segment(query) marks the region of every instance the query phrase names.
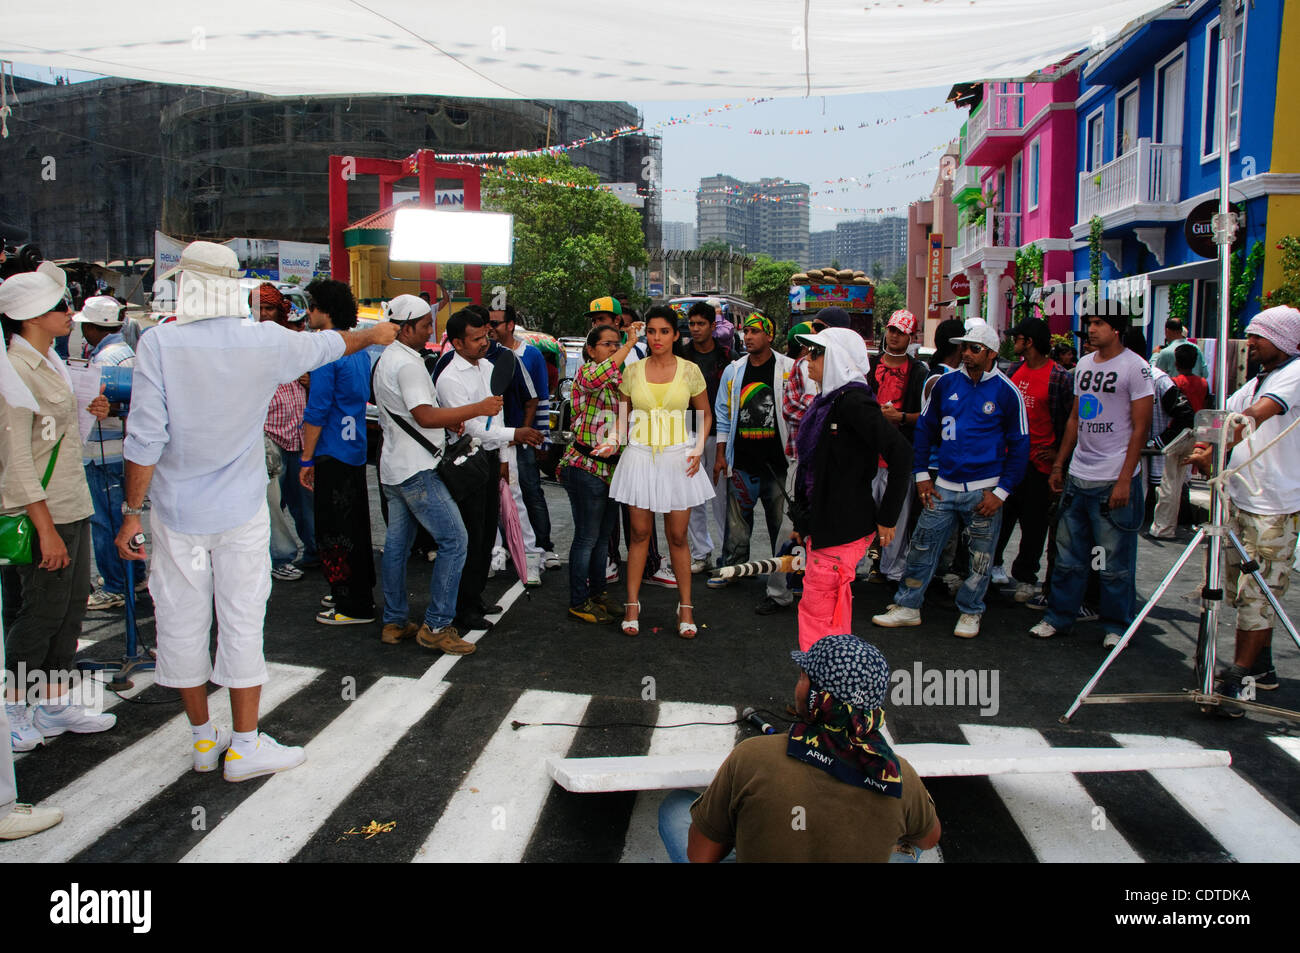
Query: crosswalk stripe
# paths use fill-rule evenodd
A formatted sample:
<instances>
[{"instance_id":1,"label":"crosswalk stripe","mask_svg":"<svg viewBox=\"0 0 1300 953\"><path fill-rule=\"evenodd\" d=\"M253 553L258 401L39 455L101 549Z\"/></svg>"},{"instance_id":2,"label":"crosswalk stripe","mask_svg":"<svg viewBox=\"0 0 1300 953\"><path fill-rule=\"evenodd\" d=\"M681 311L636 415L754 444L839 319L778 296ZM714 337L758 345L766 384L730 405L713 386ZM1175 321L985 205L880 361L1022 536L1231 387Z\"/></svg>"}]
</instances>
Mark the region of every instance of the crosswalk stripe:
<instances>
[{"instance_id":1,"label":"crosswalk stripe","mask_svg":"<svg viewBox=\"0 0 1300 953\"><path fill-rule=\"evenodd\" d=\"M1001 775L988 778L1041 862L1141 862L1141 857L1110 824L1094 830L1095 802L1078 780L1069 774L1042 774L1038 775ZM974 743L996 743L1046 749L1052 746L1034 729L962 724L960 728L967 741Z\"/></svg>"},{"instance_id":2,"label":"crosswalk stripe","mask_svg":"<svg viewBox=\"0 0 1300 953\"><path fill-rule=\"evenodd\" d=\"M187 716L179 714L139 741L98 765L49 797L47 802L63 809L65 822L39 836L14 842L5 848L4 861L66 862L192 769ZM268 662L270 680L263 686L260 713L264 716L311 682L323 670ZM213 721L230 725L229 693L220 691L208 698Z\"/></svg>"},{"instance_id":3,"label":"crosswalk stripe","mask_svg":"<svg viewBox=\"0 0 1300 953\"><path fill-rule=\"evenodd\" d=\"M1217 767L1198 769L1156 769L1149 772L1238 862L1294 862L1300 855L1300 827L1231 767ZM1194 742L1182 739L1130 734L1114 734L1115 739L1124 746L1162 744L1172 748L1191 749L1201 747Z\"/></svg>"},{"instance_id":4,"label":"crosswalk stripe","mask_svg":"<svg viewBox=\"0 0 1300 953\"><path fill-rule=\"evenodd\" d=\"M629 823L621 863L657 862L666 864L669 860L658 830L658 809L670 791L638 791ZM657 730L652 734L648 755L671 755L714 750L728 753L736 742L736 725L698 725L689 727ZM722 722L736 719L737 713L735 707L679 702L661 702L656 723L661 726L695 721Z\"/></svg>"},{"instance_id":5,"label":"crosswalk stripe","mask_svg":"<svg viewBox=\"0 0 1300 953\"><path fill-rule=\"evenodd\" d=\"M553 783L545 769L546 758L566 755L578 729L571 727L530 727L514 730L512 721L580 723L591 696L531 690L523 693L484 748L413 861L418 862L517 862L522 856Z\"/></svg>"},{"instance_id":6,"label":"crosswalk stripe","mask_svg":"<svg viewBox=\"0 0 1300 953\"><path fill-rule=\"evenodd\" d=\"M334 810L423 715L441 700L449 685L440 683L431 691L423 688L415 679L382 677L304 747L308 760L303 766L270 779L211 830L181 862L274 863L290 861Z\"/></svg>"},{"instance_id":7,"label":"crosswalk stripe","mask_svg":"<svg viewBox=\"0 0 1300 953\"><path fill-rule=\"evenodd\" d=\"M1300 762L1300 738L1294 737L1273 736L1268 739L1275 744L1294 759Z\"/></svg>"}]
</instances>

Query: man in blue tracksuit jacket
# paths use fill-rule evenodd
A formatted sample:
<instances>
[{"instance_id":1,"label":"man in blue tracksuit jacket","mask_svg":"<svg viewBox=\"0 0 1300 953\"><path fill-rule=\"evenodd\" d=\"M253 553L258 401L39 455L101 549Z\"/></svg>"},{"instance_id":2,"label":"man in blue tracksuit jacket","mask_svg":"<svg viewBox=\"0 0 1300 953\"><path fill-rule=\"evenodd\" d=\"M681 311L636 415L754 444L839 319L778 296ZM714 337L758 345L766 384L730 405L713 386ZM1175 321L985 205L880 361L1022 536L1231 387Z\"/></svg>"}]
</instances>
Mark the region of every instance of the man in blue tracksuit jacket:
<instances>
[{"instance_id":1,"label":"man in blue tracksuit jacket","mask_svg":"<svg viewBox=\"0 0 1300 953\"><path fill-rule=\"evenodd\" d=\"M952 340L961 345L962 371L947 374L937 379L923 408L914 439L914 470L918 496L924 507L913 535L903 578L889 611L873 618L875 624L888 627L921 625L920 607L955 519L970 529L970 573L955 597L961 616L953 635L967 639L977 636L992 565L992 555L999 536L1002 503L1021 480L1027 466L1030 442L1027 417L1019 389L995 368L999 343L996 330L975 318L964 336ZM938 444L938 477L932 484L930 476L931 445Z\"/></svg>"}]
</instances>

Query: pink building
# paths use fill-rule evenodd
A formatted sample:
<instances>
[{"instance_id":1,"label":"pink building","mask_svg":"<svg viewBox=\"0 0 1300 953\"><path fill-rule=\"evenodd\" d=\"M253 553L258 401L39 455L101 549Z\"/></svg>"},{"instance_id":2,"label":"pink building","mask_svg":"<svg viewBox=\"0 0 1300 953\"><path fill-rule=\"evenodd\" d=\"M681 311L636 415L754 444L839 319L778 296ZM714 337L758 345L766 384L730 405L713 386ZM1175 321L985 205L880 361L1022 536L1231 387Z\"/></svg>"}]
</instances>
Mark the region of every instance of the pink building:
<instances>
[{"instance_id":1,"label":"pink building","mask_svg":"<svg viewBox=\"0 0 1300 953\"><path fill-rule=\"evenodd\" d=\"M1005 330L1024 316L1027 305L1023 290L1016 286L1016 253L1035 245L1045 254L1042 281L1067 282L1073 267L1071 228L1076 212L1075 181L1077 126L1074 107L1078 92L1078 71L1072 71L1049 83L990 83L953 89L960 104L974 107L963 131L962 160L953 189L953 199L959 210L959 238L952 255L953 273L964 272L972 286L967 315L984 315L997 330ZM1055 332L1070 328L1070 314L1044 314Z\"/></svg>"},{"instance_id":2,"label":"pink building","mask_svg":"<svg viewBox=\"0 0 1300 953\"><path fill-rule=\"evenodd\" d=\"M932 346L935 328L944 319L954 316L949 278L954 269L953 246L957 238L957 211L952 199L954 175L960 161L957 142L952 142L943 156L930 198L911 203L909 207L907 242L908 275L905 292L907 309L918 318L922 346ZM931 287L930 279L931 247L939 247L941 259L937 287Z\"/></svg>"}]
</instances>

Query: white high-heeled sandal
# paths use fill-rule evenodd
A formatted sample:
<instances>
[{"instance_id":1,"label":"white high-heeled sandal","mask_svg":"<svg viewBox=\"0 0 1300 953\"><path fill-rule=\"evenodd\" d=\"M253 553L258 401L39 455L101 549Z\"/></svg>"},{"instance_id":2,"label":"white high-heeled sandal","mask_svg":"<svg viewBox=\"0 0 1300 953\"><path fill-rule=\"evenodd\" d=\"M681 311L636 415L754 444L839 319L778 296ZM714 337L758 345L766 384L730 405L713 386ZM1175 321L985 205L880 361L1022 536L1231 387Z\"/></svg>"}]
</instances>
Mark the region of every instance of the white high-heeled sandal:
<instances>
[{"instance_id":1,"label":"white high-heeled sandal","mask_svg":"<svg viewBox=\"0 0 1300 953\"><path fill-rule=\"evenodd\" d=\"M690 608L693 610L694 606L690 604L686 604L678 603L677 607L678 623L678 633L680 638L687 639L692 639L696 637L698 630L697 625L693 622L685 622L680 620L680 610L683 608Z\"/></svg>"},{"instance_id":2,"label":"white high-heeled sandal","mask_svg":"<svg viewBox=\"0 0 1300 953\"><path fill-rule=\"evenodd\" d=\"M625 618L621 623L621 629L624 635L631 636L635 636L639 634L639 612L642 605L638 602L626 603L624 605L625 609L632 606L636 606L638 610L638 619L634 620L629 620Z\"/></svg>"}]
</instances>

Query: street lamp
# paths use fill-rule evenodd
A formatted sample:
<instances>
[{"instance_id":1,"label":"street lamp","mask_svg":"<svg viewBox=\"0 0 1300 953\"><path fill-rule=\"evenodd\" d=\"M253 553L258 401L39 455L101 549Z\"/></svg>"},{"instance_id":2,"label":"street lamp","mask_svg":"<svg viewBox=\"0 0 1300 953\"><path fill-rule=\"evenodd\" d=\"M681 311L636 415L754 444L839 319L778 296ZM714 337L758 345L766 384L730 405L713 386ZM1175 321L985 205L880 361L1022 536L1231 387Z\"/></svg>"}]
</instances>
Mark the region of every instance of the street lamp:
<instances>
[{"instance_id":1,"label":"street lamp","mask_svg":"<svg viewBox=\"0 0 1300 953\"><path fill-rule=\"evenodd\" d=\"M1021 300L1024 312L1023 319L1028 320L1032 315L1032 304L1031 297L1034 291L1037 287L1037 282L1030 277L1020 282Z\"/></svg>"}]
</instances>

